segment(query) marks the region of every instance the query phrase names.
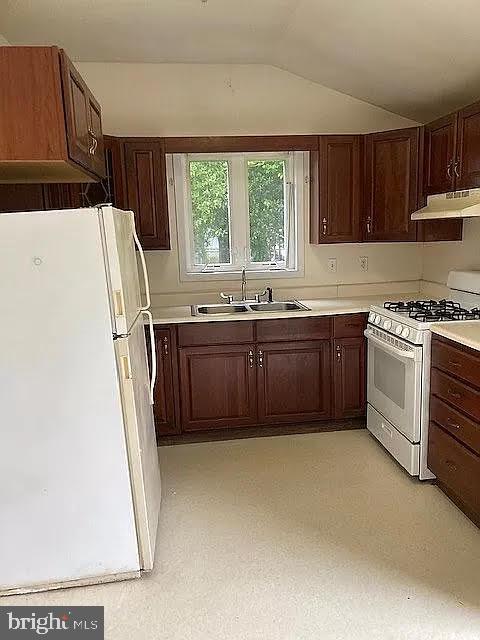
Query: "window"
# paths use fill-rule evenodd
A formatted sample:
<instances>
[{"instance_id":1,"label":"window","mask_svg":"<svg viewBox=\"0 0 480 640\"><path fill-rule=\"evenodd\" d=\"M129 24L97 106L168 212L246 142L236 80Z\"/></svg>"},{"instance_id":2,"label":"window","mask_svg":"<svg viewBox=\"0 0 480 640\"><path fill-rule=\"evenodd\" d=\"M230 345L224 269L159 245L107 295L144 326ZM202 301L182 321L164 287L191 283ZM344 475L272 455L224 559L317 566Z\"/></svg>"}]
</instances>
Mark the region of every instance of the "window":
<instances>
[{"instance_id":1,"label":"window","mask_svg":"<svg viewBox=\"0 0 480 640\"><path fill-rule=\"evenodd\" d=\"M277 273L284 275L301 274L303 254L300 249L303 238L303 213L308 190L305 179L305 170L308 165L308 154L301 152L281 153L178 154L171 156L169 163L175 189L174 197L177 217L181 279L208 278L227 278L227 274L238 273L244 265L251 274Z\"/></svg>"}]
</instances>

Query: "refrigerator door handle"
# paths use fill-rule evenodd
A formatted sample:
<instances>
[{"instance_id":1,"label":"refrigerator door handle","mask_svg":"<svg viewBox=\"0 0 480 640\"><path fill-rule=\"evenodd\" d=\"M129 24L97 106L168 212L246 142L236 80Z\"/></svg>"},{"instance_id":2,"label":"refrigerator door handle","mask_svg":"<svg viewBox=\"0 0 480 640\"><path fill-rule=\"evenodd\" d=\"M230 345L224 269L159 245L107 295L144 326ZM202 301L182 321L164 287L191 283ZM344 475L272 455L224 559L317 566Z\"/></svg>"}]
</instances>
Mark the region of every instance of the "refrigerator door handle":
<instances>
[{"instance_id":1,"label":"refrigerator door handle","mask_svg":"<svg viewBox=\"0 0 480 640\"><path fill-rule=\"evenodd\" d=\"M148 310L142 310L142 313L148 317L149 323L150 342L151 356L151 369L150 392L150 401L151 405L154 405L154 391L156 382L157 370L156 350L155 345L155 340L153 320L152 313Z\"/></svg>"},{"instance_id":2,"label":"refrigerator door handle","mask_svg":"<svg viewBox=\"0 0 480 640\"><path fill-rule=\"evenodd\" d=\"M136 231L134 215L132 211L131 213L132 221L132 230L135 243L139 252L140 259L142 267L144 280L146 299L146 304L139 309L140 312L146 311L150 308L151 304L151 300L149 282L145 258L143 249L140 242Z\"/></svg>"}]
</instances>

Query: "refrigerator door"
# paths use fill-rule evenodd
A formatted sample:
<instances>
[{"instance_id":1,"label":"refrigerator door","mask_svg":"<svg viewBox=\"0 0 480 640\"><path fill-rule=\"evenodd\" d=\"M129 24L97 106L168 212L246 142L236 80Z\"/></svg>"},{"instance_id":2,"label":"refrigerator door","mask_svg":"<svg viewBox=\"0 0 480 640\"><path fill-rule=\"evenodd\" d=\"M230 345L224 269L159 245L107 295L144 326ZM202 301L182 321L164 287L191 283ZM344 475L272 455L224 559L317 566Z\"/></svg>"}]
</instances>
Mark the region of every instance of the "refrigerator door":
<instances>
[{"instance_id":1,"label":"refrigerator door","mask_svg":"<svg viewBox=\"0 0 480 640\"><path fill-rule=\"evenodd\" d=\"M98 211L85 209L0 215L0 342L0 502L1 506L0 549L0 590L22 587L46 587L59 583L140 571L140 567L119 381L111 325Z\"/></svg>"},{"instance_id":2,"label":"refrigerator door","mask_svg":"<svg viewBox=\"0 0 480 640\"><path fill-rule=\"evenodd\" d=\"M140 555L141 568L146 571L153 569L155 546L161 498L161 485L151 396L150 381L146 352L144 323L138 321L133 327L129 336L114 340L118 367L124 416L126 438L135 508L135 515Z\"/></svg>"},{"instance_id":3,"label":"refrigerator door","mask_svg":"<svg viewBox=\"0 0 480 640\"><path fill-rule=\"evenodd\" d=\"M111 300L113 334L119 335L127 335L143 310L149 308L150 304L149 286L144 257L136 232L133 212L116 209L110 206L106 206L98 209L102 225L106 268ZM145 303L142 303L140 289L137 261L137 249L140 259L146 295Z\"/></svg>"}]
</instances>

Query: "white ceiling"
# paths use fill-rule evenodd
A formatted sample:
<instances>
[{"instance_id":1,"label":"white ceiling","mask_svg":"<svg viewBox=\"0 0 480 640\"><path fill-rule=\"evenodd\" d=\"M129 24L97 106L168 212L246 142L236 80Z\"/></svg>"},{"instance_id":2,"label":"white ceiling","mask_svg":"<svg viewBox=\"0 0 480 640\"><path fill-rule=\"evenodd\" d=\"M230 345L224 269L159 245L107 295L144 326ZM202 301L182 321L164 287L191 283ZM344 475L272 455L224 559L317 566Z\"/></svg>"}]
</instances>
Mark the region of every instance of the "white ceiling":
<instances>
[{"instance_id":1,"label":"white ceiling","mask_svg":"<svg viewBox=\"0 0 480 640\"><path fill-rule=\"evenodd\" d=\"M476 0L209 0L8 0L0 0L0 31L11 44L58 44L66 49L74 60L85 61L234 63L258 63L274 65L319 83L418 121L426 121L480 98L480 2Z\"/></svg>"}]
</instances>

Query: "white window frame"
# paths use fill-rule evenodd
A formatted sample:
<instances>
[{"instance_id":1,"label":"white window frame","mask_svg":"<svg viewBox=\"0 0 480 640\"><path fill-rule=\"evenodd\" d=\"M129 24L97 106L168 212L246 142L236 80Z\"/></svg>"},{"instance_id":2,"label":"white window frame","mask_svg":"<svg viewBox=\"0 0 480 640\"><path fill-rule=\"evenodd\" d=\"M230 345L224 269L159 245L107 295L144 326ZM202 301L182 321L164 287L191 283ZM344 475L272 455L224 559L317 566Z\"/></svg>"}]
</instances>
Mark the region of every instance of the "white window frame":
<instances>
[{"instance_id":1,"label":"white window frame","mask_svg":"<svg viewBox=\"0 0 480 640\"><path fill-rule=\"evenodd\" d=\"M309 205L309 152L256 152L242 153L230 153L173 154L167 156L167 174L170 190L169 205L174 207L174 213L176 218L180 280L185 281L212 280L235 280L245 265L250 278L277 278L304 277L304 243L306 215ZM286 188L290 206L290 213L288 220L290 228L286 232L287 243L294 237L293 245L287 253L289 264L257 263L246 260L250 256L248 218L247 160L260 160L263 159L282 159L287 160ZM191 219L191 207L188 162L192 160L227 160L229 164L229 198L231 215L230 228L231 263L217 266L198 267L190 262L194 254ZM240 244L247 244L243 251L238 249ZM244 215L235 215L235 211L242 211Z\"/></svg>"}]
</instances>

